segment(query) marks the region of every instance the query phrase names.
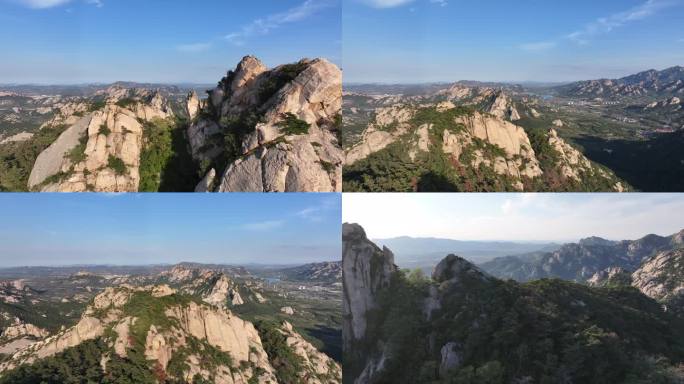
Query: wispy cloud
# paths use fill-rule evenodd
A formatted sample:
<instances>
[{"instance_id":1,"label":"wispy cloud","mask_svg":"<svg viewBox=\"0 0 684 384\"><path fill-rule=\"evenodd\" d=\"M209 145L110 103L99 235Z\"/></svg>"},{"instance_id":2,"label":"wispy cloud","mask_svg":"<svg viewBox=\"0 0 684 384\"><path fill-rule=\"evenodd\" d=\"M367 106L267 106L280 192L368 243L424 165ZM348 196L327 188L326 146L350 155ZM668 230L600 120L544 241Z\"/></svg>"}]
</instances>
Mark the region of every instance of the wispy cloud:
<instances>
[{"instance_id":1,"label":"wispy cloud","mask_svg":"<svg viewBox=\"0 0 684 384\"><path fill-rule=\"evenodd\" d=\"M430 3L436 4L442 7L449 5L447 0L430 0Z\"/></svg>"},{"instance_id":2,"label":"wispy cloud","mask_svg":"<svg viewBox=\"0 0 684 384\"><path fill-rule=\"evenodd\" d=\"M178 45L176 48L178 51L186 53L194 53L203 52L208 50L212 47L212 43L194 43L192 44L186 44Z\"/></svg>"},{"instance_id":3,"label":"wispy cloud","mask_svg":"<svg viewBox=\"0 0 684 384\"><path fill-rule=\"evenodd\" d=\"M67 4L72 2L72 0L14 0L18 3L29 8L36 9L44 9L51 8ZM105 4L100 0L85 0L85 3L93 5L97 7L101 7Z\"/></svg>"},{"instance_id":4,"label":"wispy cloud","mask_svg":"<svg viewBox=\"0 0 684 384\"><path fill-rule=\"evenodd\" d=\"M244 45L246 40L252 37L265 35L278 28L286 24L302 21L312 16L323 9L330 7L338 2L335 0L307 0L298 6L281 13L273 14L266 17L257 19L244 26L239 30L226 35L225 39L234 44L239 46Z\"/></svg>"},{"instance_id":5,"label":"wispy cloud","mask_svg":"<svg viewBox=\"0 0 684 384\"><path fill-rule=\"evenodd\" d=\"M538 51L542 51L554 48L558 44L555 42L535 42L531 43L526 43L519 46L522 50L534 52Z\"/></svg>"},{"instance_id":6,"label":"wispy cloud","mask_svg":"<svg viewBox=\"0 0 684 384\"><path fill-rule=\"evenodd\" d=\"M608 16L599 18L593 22L586 25L582 28L567 35L567 38L579 44L587 44L592 37L610 32L629 23L645 19L666 8L676 5L678 2L671 0L649 0L644 3L631 9Z\"/></svg>"},{"instance_id":7,"label":"wispy cloud","mask_svg":"<svg viewBox=\"0 0 684 384\"><path fill-rule=\"evenodd\" d=\"M242 228L246 230L255 231L266 231L275 229L281 227L285 224L285 220L267 220L264 221L249 223L243 225Z\"/></svg>"}]
</instances>

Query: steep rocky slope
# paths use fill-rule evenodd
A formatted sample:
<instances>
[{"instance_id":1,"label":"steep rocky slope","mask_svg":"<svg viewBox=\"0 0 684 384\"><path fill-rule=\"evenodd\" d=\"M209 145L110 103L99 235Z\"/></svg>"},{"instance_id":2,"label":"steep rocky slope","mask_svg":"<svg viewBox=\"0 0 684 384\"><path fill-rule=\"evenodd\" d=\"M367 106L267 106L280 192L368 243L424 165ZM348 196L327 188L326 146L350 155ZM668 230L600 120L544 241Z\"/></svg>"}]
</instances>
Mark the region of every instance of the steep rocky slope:
<instances>
[{"instance_id":1,"label":"steep rocky slope","mask_svg":"<svg viewBox=\"0 0 684 384\"><path fill-rule=\"evenodd\" d=\"M89 376L99 377L98 382L110 382L112 376L126 375L135 382L171 382L175 381L193 383L278 383L282 374L281 367L293 361L300 365L296 373L303 383L340 382L340 367L308 343L287 323L277 326L254 325L241 319L226 309L200 302L165 285L139 287L125 286L108 288L96 297L76 325L19 350L9 359L0 364L0 383L31 380L32 375L39 375L52 364L69 356L69 351L84 347L81 364L87 364L92 353L98 356L86 370ZM274 334L282 336L273 340ZM320 380L329 377L329 382ZM278 349L272 348L276 342Z\"/></svg>"},{"instance_id":2,"label":"steep rocky slope","mask_svg":"<svg viewBox=\"0 0 684 384\"><path fill-rule=\"evenodd\" d=\"M64 121L66 125L78 116L76 121L59 136L56 141L40 154L34 164L28 183L29 189L49 192L137 192L140 181L139 169L141 152L143 145L144 124L153 120L171 118L173 114L167 101L158 93L147 90L114 88L100 109L90 112L75 109Z\"/></svg>"},{"instance_id":3,"label":"steep rocky slope","mask_svg":"<svg viewBox=\"0 0 684 384\"><path fill-rule=\"evenodd\" d=\"M577 243L566 244L556 251L552 252L534 254L529 256L497 258L481 265L484 270L493 275L500 278L508 278L520 281L527 281L551 277L584 282L592 278L594 274L609 268L621 268L629 271L633 271L640 267L645 261L659 252L678 249L684 247L684 231L665 237L649 235L637 240L610 241L595 237L581 240Z\"/></svg>"},{"instance_id":4,"label":"steep rocky slope","mask_svg":"<svg viewBox=\"0 0 684 384\"><path fill-rule=\"evenodd\" d=\"M665 304L667 310L684 313L684 249L680 248L674 250L662 251L645 260L634 272L618 267L612 267L598 272L588 281L591 286L633 286L647 296Z\"/></svg>"},{"instance_id":5,"label":"steep rocky slope","mask_svg":"<svg viewBox=\"0 0 684 384\"><path fill-rule=\"evenodd\" d=\"M450 255L437 265L430 280L418 274L393 271L388 284L370 293L374 306L367 313L366 332L345 350L345 383L482 383L595 382L596 377L606 382L651 382L676 383L684 379L684 372L679 364L684 363L683 326L681 319L662 311L659 304L634 289L612 288L593 288L561 280L542 280L523 284L495 279L461 257ZM344 263L368 252L374 245L363 236L362 228L349 226L349 236L344 238ZM367 282L387 278L383 269L369 275L357 274L345 276L345 298L368 293ZM345 326L352 327L353 317L346 317Z\"/></svg>"},{"instance_id":6,"label":"steep rocky slope","mask_svg":"<svg viewBox=\"0 0 684 384\"><path fill-rule=\"evenodd\" d=\"M558 136L556 131L550 127L544 132L528 132L511 122L521 118L506 93L494 91L477 104L467 103L457 106L450 101L422 104L400 104L375 109L374 118L363 132L360 141L345 151L345 191L468 191L593 190L622 191L628 188L609 171L593 163Z\"/></svg>"},{"instance_id":7,"label":"steep rocky slope","mask_svg":"<svg viewBox=\"0 0 684 384\"><path fill-rule=\"evenodd\" d=\"M209 94L209 99L201 104L195 120L187 130L193 156L202 163L207 176L200 189L223 192L274 191L340 191L341 185L342 151L337 137L341 106L341 70L324 59L306 60L269 69L256 58L247 55ZM191 99L191 111L195 110L196 103Z\"/></svg>"}]
</instances>

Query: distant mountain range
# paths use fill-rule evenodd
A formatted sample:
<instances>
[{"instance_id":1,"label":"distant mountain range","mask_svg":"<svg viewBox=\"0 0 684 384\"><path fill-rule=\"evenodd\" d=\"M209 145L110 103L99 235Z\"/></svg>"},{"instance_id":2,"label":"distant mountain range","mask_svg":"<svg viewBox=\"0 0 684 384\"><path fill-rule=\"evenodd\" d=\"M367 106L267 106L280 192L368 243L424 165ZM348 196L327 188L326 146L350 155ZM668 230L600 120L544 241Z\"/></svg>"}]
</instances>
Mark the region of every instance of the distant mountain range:
<instances>
[{"instance_id":1,"label":"distant mountain range","mask_svg":"<svg viewBox=\"0 0 684 384\"><path fill-rule=\"evenodd\" d=\"M421 268L429 270L441 260L445 254L454 253L461 255L474 263L482 263L498 257L523 254L540 251L554 251L561 245L554 243L535 243L492 241L467 241L439 238L417 238L404 236L400 237L372 240L381 247L386 246L394 251L396 263L403 268Z\"/></svg>"},{"instance_id":2,"label":"distant mountain range","mask_svg":"<svg viewBox=\"0 0 684 384\"><path fill-rule=\"evenodd\" d=\"M546 278L558 278L582 282L589 280L595 274L608 268L617 267L632 271L636 270L644 262L661 251L667 251L684 247L684 229L678 233L665 237L652 234L643 237L637 240L610 241L597 237L592 237L581 240L577 243L566 244L552 252L538 252L520 256L509 256L495 259L479 265L483 270L496 277L521 281L528 281Z\"/></svg>"},{"instance_id":3,"label":"distant mountain range","mask_svg":"<svg viewBox=\"0 0 684 384\"><path fill-rule=\"evenodd\" d=\"M605 79L581 81L554 88L561 96L583 98L608 98L636 96L653 96L664 97L669 96L684 95L684 67L676 66L660 71L652 69L618 79Z\"/></svg>"}]
</instances>

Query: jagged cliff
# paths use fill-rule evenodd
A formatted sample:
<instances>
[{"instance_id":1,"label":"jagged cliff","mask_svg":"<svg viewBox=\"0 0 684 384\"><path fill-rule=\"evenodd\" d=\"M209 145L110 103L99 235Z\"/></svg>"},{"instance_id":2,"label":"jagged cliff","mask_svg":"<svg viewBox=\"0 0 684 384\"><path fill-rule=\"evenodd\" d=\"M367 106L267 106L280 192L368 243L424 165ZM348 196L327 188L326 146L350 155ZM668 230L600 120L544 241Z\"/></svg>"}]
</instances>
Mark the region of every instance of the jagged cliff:
<instances>
[{"instance_id":1,"label":"jagged cliff","mask_svg":"<svg viewBox=\"0 0 684 384\"><path fill-rule=\"evenodd\" d=\"M198 107L192 96L188 102L190 115L196 114L194 121L188 128L188 136L193 156L202 163L207 175L198 189L223 192L302 191L341 191L341 178L342 152L338 138L342 94L341 87L341 71L333 64L323 59L306 60L269 69L256 58L247 55L209 94L209 98Z\"/></svg>"},{"instance_id":2,"label":"jagged cliff","mask_svg":"<svg viewBox=\"0 0 684 384\"><path fill-rule=\"evenodd\" d=\"M610 382L638 381L676 383L684 379L680 364L684 361L682 319L663 311L659 304L636 290L625 290L620 287L593 288L572 282L557 280L540 280L524 284L496 279L461 257L449 255L436 266L430 280L415 272L394 271L389 279L390 283L373 292L367 301L375 303L367 313L366 331L345 350L345 383L414 383L447 382L486 383L591 382L598 377ZM369 253L369 249L376 251L359 226L348 226L344 238L344 263ZM345 274L345 298L361 293L368 294L367 282L388 279L384 270L369 274ZM354 317L346 315L345 326L352 328Z\"/></svg>"}]
</instances>

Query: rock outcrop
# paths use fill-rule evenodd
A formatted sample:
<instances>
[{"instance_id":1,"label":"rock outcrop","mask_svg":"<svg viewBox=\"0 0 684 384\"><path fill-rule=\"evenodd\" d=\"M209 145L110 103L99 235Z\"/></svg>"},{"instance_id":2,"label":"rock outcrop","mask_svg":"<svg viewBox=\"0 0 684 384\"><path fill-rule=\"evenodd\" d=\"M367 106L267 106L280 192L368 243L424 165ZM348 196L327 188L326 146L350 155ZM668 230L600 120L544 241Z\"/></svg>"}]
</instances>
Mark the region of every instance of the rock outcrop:
<instances>
[{"instance_id":1,"label":"rock outcrop","mask_svg":"<svg viewBox=\"0 0 684 384\"><path fill-rule=\"evenodd\" d=\"M533 179L542 175L542 171L528 137L522 128L501 119L477 113L471 115L458 118L456 123L464 126L466 130L455 133L445 130L443 134L442 152L451 155L456 159L460 159L465 150L473 146L476 139L487 144L486 146L504 150L494 157L485 155L486 148L478 148L474 150L469 165L476 168L483 164L492 167L497 174L510 176L517 181L515 187L519 190L523 190L523 178Z\"/></svg>"},{"instance_id":2,"label":"rock outcrop","mask_svg":"<svg viewBox=\"0 0 684 384\"><path fill-rule=\"evenodd\" d=\"M143 144L144 127L143 123L173 116L167 101L158 93L142 90L125 90L115 92L102 109L89 113L80 119L63 133L55 142L38 156L31 173L28 185L30 189L48 192L137 192L140 180L139 172L140 156Z\"/></svg>"},{"instance_id":3,"label":"rock outcrop","mask_svg":"<svg viewBox=\"0 0 684 384\"><path fill-rule=\"evenodd\" d=\"M501 119L506 119L511 121L515 121L520 120L520 116L511 99L502 91L498 91L490 96L490 97L485 108L485 111L490 114Z\"/></svg>"},{"instance_id":4,"label":"rock outcrop","mask_svg":"<svg viewBox=\"0 0 684 384\"><path fill-rule=\"evenodd\" d=\"M32 324L22 322L16 319L15 324L7 327L2 331L0 338L7 339L15 339L15 338L27 336L38 339L46 337L49 335L48 331L42 328L36 326Z\"/></svg>"},{"instance_id":5,"label":"rock outcrop","mask_svg":"<svg viewBox=\"0 0 684 384\"><path fill-rule=\"evenodd\" d=\"M684 249L678 249L674 250L660 252L647 260L632 274L632 285L648 296L659 301L664 302L676 301L684 304Z\"/></svg>"},{"instance_id":6,"label":"rock outcrop","mask_svg":"<svg viewBox=\"0 0 684 384\"><path fill-rule=\"evenodd\" d=\"M212 187L219 192L293 192L297 191L328 192L341 190L342 150L335 133L338 129L342 98L341 83L341 70L324 59L306 60L269 69L254 57L247 56L209 94L209 98L201 110L200 115L187 129L193 156L199 161L210 164L219 172L218 179Z\"/></svg>"}]
</instances>

